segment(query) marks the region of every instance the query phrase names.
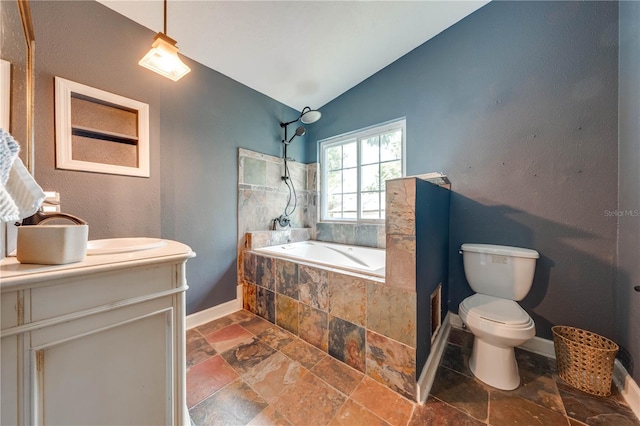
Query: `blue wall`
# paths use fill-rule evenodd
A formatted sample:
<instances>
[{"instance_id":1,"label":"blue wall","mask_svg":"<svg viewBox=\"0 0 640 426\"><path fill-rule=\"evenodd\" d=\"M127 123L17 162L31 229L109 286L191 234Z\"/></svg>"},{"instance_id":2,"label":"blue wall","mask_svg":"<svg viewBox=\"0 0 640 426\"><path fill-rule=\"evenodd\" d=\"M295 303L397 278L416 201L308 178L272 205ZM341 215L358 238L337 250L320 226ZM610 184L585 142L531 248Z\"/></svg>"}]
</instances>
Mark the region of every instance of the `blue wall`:
<instances>
[{"instance_id":1,"label":"blue wall","mask_svg":"<svg viewBox=\"0 0 640 426\"><path fill-rule=\"evenodd\" d=\"M430 353L431 345L431 322L433 314L431 308L431 296L438 286L442 284L442 314L446 314L447 308L446 303L448 292L448 266L449 258L448 254L449 242L450 191L425 181L416 180L416 275L417 307L417 333L416 374L418 379Z\"/></svg>"},{"instance_id":2,"label":"blue wall","mask_svg":"<svg viewBox=\"0 0 640 426\"><path fill-rule=\"evenodd\" d=\"M538 335L549 337L552 323L577 326L614 337L614 286L617 219L603 213L617 207L617 118L618 4L614 2L492 2L321 108L324 118L310 129L309 141L315 141L403 116L407 119L407 174L444 171L452 182L450 233L449 307L456 313L459 302L472 293L464 277L458 249L463 242L493 243L534 248L541 253L532 290L522 304L536 321ZM316 161L317 147L310 143L306 161Z\"/></svg>"},{"instance_id":3,"label":"blue wall","mask_svg":"<svg viewBox=\"0 0 640 426\"><path fill-rule=\"evenodd\" d=\"M618 217L619 223L618 278L616 286L616 317L617 341L623 348L621 357L637 383L640 383L640 367L633 365L633 359L640 360L640 291L635 291L634 286L640 286L640 265L638 258L640 251L640 218L638 214L640 208L640 3L624 1L620 3L619 113L619 197L618 210L622 215Z\"/></svg>"}]
</instances>

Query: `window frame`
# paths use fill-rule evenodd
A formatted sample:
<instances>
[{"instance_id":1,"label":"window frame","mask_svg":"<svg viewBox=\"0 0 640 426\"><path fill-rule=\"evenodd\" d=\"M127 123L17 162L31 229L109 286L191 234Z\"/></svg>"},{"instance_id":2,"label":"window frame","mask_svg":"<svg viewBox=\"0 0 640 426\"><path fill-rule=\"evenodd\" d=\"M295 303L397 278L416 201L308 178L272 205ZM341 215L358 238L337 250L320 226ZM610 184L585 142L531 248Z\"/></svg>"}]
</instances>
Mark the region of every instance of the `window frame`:
<instances>
[{"instance_id":1,"label":"window frame","mask_svg":"<svg viewBox=\"0 0 640 426\"><path fill-rule=\"evenodd\" d=\"M328 138L318 141L320 155L319 156L320 177L321 181L320 192L320 223L352 223L357 224L364 223L377 224L384 223L385 219L373 219L361 217L361 170L363 166L361 163L361 141L370 137L379 136L394 130L401 130L402 134L401 143L401 177L406 177L406 118L403 117ZM328 194L327 190L328 186L328 170L326 170L328 148L347 144L354 141L356 142L357 197L356 218L329 218L327 209L328 205L327 200ZM379 161L371 164L383 164ZM386 200L386 190L384 190L385 194Z\"/></svg>"}]
</instances>

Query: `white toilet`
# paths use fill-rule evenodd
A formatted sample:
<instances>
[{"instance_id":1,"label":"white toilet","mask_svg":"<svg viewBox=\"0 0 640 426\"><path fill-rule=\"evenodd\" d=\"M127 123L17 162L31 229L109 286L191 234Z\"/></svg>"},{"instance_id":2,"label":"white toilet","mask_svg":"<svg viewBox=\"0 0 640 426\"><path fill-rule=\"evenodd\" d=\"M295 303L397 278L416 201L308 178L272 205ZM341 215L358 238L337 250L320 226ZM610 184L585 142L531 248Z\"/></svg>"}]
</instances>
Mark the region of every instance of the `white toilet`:
<instances>
[{"instance_id":1,"label":"white toilet","mask_svg":"<svg viewBox=\"0 0 640 426\"><path fill-rule=\"evenodd\" d=\"M462 301L459 306L459 317L474 335L473 351L469 363L470 369L477 378L487 384L499 389L512 390L518 388L520 381L514 347L522 344L535 336L535 325L533 320L516 301L520 301L528 294L533 281L536 259L540 258L538 251L522 248L483 244L463 244L461 248L463 259L465 275L471 287L476 293Z\"/></svg>"}]
</instances>

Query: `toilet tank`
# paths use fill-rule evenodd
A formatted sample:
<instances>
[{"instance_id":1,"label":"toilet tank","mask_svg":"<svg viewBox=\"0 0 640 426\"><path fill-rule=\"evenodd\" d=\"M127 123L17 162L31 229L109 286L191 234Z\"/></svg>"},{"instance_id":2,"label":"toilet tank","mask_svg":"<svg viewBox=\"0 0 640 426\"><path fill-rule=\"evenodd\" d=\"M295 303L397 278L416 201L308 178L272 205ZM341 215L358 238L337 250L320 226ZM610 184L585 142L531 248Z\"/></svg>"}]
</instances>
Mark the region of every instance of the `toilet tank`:
<instances>
[{"instance_id":1,"label":"toilet tank","mask_svg":"<svg viewBox=\"0 0 640 426\"><path fill-rule=\"evenodd\" d=\"M462 245L461 250L466 278L473 290L478 293L510 300L520 301L528 294L533 281L536 259L540 258L538 252L530 249L506 246L483 244L466 244Z\"/></svg>"}]
</instances>

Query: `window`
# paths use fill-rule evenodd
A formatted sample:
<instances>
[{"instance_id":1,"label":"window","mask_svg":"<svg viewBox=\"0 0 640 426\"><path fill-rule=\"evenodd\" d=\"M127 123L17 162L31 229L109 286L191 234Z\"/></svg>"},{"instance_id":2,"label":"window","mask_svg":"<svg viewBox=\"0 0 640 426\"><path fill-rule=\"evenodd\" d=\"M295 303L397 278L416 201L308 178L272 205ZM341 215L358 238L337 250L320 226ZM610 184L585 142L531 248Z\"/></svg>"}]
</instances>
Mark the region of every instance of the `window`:
<instances>
[{"instance_id":1,"label":"window","mask_svg":"<svg viewBox=\"0 0 640 426\"><path fill-rule=\"evenodd\" d=\"M385 180L405 176L404 158L406 124L405 119L400 119L373 127L321 141L322 198L321 203L322 209L321 220L334 221L379 221L385 219Z\"/></svg>"}]
</instances>

